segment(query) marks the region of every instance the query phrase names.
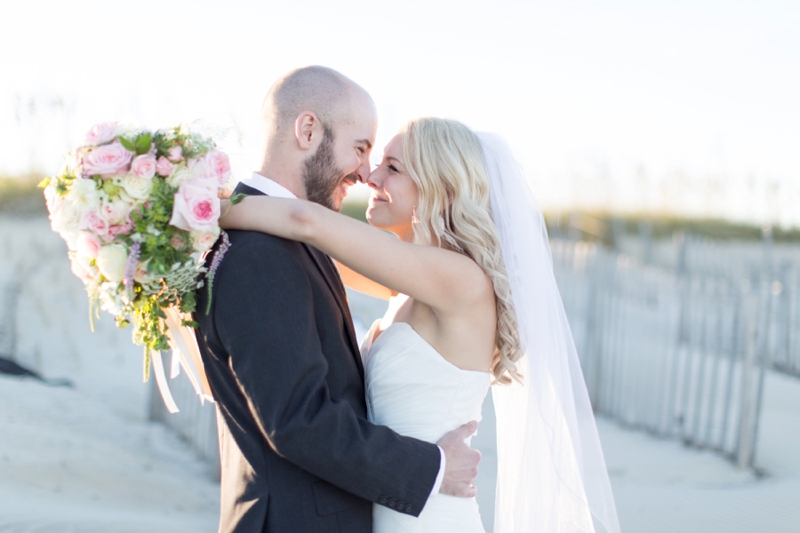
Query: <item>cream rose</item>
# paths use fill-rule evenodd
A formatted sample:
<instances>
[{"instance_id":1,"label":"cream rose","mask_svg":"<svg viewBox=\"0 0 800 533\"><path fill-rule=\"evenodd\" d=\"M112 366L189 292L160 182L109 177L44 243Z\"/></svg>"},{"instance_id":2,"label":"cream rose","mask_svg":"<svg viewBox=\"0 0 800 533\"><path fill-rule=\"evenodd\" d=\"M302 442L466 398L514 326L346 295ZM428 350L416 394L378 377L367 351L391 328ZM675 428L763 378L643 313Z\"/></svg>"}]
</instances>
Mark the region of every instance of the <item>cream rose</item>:
<instances>
[{"instance_id":1,"label":"cream rose","mask_svg":"<svg viewBox=\"0 0 800 533\"><path fill-rule=\"evenodd\" d=\"M111 282L118 283L124 279L125 271L128 258L128 253L125 246L120 244L112 244L101 247L96 258L97 266L102 274Z\"/></svg>"},{"instance_id":2,"label":"cream rose","mask_svg":"<svg viewBox=\"0 0 800 533\"><path fill-rule=\"evenodd\" d=\"M205 180L195 179L182 181L178 191L175 196L172 217L169 224L188 231L212 231L215 226L220 215L220 203L217 193L216 183L212 180Z\"/></svg>"},{"instance_id":3,"label":"cream rose","mask_svg":"<svg viewBox=\"0 0 800 533\"><path fill-rule=\"evenodd\" d=\"M173 187L179 187L180 183L185 180L193 179L194 175L183 163L181 163L174 166L174 169L170 175L166 178L166 182Z\"/></svg>"},{"instance_id":4,"label":"cream rose","mask_svg":"<svg viewBox=\"0 0 800 533\"><path fill-rule=\"evenodd\" d=\"M192 241L194 250L201 253L206 251L211 248L218 238L220 233L220 228L215 226L211 231L192 231L190 234Z\"/></svg>"},{"instance_id":5,"label":"cream rose","mask_svg":"<svg viewBox=\"0 0 800 533\"><path fill-rule=\"evenodd\" d=\"M145 201L149 196L150 192L152 191L153 183L152 179L142 178L132 175L128 175L123 178L121 183L124 190L130 198L136 201L141 202Z\"/></svg>"},{"instance_id":6,"label":"cream rose","mask_svg":"<svg viewBox=\"0 0 800 533\"><path fill-rule=\"evenodd\" d=\"M157 277L149 275L147 271L149 261L145 261L138 264L134 272L134 280L141 284L146 284L151 282L157 280Z\"/></svg>"},{"instance_id":7,"label":"cream rose","mask_svg":"<svg viewBox=\"0 0 800 533\"><path fill-rule=\"evenodd\" d=\"M112 176L119 173L123 173L127 172L133 153L124 148L119 142L108 144L94 148L84 155L83 160L83 171L84 175L89 176L97 175L104 176Z\"/></svg>"}]
</instances>

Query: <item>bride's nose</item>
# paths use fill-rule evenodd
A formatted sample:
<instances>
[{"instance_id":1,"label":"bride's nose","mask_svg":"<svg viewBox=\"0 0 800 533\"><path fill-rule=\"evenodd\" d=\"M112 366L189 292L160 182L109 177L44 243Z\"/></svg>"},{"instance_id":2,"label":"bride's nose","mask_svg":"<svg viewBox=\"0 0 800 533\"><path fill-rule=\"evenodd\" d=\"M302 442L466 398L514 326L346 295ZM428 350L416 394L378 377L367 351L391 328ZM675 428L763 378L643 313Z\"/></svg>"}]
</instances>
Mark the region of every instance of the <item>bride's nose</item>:
<instances>
[{"instance_id":1,"label":"bride's nose","mask_svg":"<svg viewBox=\"0 0 800 533\"><path fill-rule=\"evenodd\" d=\"M369 187L374 188L379 188L381 183L380 171L380 167L377 167L367 176L366 183Z\"/></svg>"}]
</instances>

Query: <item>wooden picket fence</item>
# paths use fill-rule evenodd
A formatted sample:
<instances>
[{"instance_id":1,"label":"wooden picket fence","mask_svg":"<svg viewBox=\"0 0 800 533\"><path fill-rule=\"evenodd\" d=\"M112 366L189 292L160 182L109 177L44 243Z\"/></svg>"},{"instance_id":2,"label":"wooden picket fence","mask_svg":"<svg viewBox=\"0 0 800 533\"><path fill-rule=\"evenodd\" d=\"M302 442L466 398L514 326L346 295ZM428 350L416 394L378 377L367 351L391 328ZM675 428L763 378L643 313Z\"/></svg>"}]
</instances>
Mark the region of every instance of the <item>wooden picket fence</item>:
<instances>
[{"instance_id":1,"label":"wooden picket fence","mask_svg":"<svg viewBox=\"0 0 800 533\"><path fill-rule=\"evenodd\" d=\"M740 254L716 243L694 239L679 239L676 262L671 267L648 265L632 257L595 244L559 239L552 241L554 268L581 360L583 371L594 409L625 424L660 436L680 438L687 445L713 449L733 459L741 467L753 467L766 369L800 376L800 344L797 339L799 295L797 262L785 258L776 269L769 239L760 247L752 245Z\"/></svg>"}]
</instances>

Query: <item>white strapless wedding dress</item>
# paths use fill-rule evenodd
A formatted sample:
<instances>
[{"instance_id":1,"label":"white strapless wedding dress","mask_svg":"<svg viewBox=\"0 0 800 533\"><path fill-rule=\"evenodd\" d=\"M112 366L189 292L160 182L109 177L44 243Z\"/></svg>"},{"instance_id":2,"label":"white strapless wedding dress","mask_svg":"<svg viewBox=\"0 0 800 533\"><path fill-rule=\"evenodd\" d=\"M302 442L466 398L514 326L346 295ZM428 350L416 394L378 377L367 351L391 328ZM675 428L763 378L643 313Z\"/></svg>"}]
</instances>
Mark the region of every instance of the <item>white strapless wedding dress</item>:
<instances>
[{"instance_id":1,"label":"white strapless wedding dress","mask_svg":"<svg viewBox=\"0 0 800 533\"><path fill-rule=\"evenodd\" d=\"M362 356L365 362L366 396L370 422L387 426L400 434L435 443L448 432L472 420L480 421L482 404L490 386L491 376L485 372L462 370L448 362L406 322L393 322L374 339L381 325L378 319L362 343ZM373 506L373 533L484 533L476 498L458 498L437 493L430 497L419 517L414 517L377 504Z\"/></svg>"}]
</instances>

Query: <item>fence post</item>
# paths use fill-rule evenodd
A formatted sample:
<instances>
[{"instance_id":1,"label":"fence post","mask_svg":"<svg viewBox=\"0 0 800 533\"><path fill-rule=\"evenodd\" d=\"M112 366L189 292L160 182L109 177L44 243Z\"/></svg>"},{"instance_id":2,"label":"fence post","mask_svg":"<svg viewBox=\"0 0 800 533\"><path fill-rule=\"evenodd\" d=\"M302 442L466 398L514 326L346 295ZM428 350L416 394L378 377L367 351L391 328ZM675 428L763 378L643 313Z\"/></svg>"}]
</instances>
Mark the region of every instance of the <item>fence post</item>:
<instances>
[{"instance_id":1,"label":"fence post","mask_svg":"<svg viewBox=\"0 0 800 533\"><path fill-rule=\"evenodd\" d=\"M754 398L757 393L753 385L755 380L757 349L758 301L757 295L752 294L756 291L749 291L744 300L745 335L744 356L742 375L742 391L741 410L736 461L738 466L743 469L748 467L752 457L753 446L754 414Z\"/></svg>"}]
</instances>

